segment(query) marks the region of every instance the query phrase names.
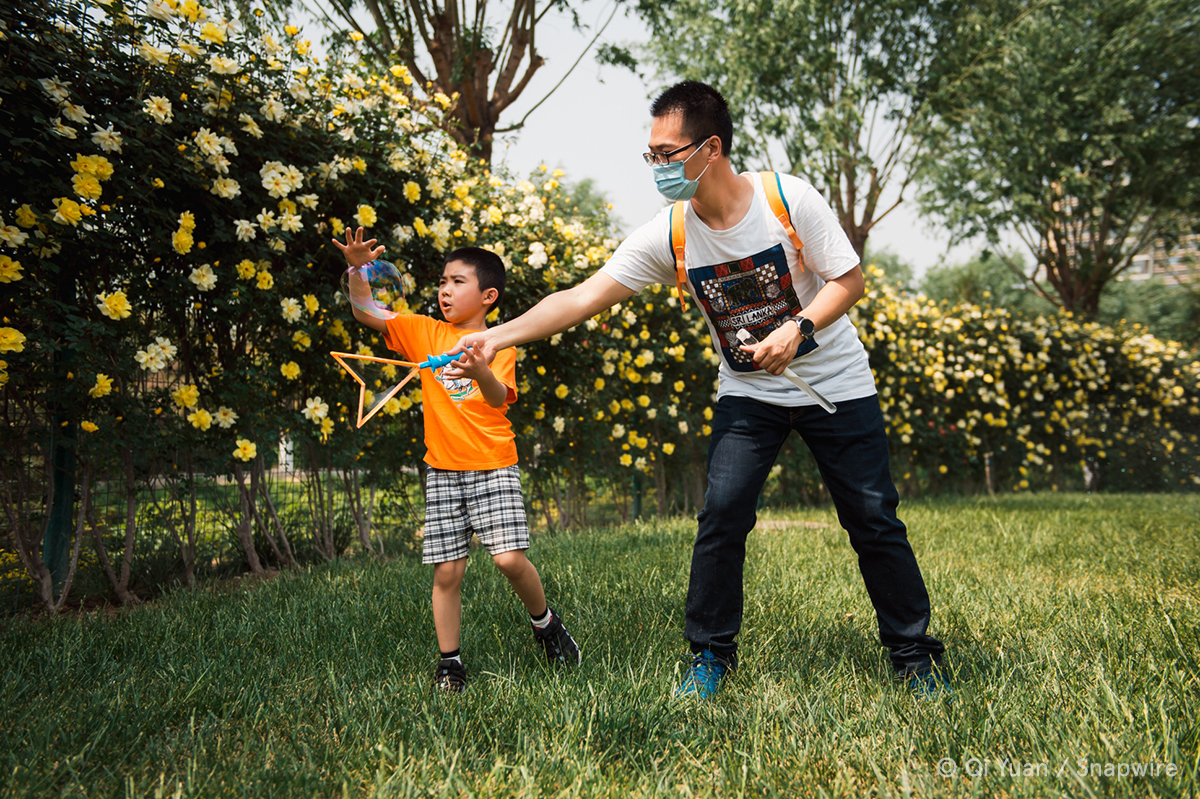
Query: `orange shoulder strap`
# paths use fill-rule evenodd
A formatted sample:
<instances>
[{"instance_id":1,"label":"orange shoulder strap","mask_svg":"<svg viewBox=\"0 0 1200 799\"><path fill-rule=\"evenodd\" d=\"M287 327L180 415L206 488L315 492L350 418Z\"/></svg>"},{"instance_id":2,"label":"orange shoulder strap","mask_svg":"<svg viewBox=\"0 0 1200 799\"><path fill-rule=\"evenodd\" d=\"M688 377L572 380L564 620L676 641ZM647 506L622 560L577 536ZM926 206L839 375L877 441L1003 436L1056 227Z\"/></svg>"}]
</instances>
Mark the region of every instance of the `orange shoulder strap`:
<instances>
[{"instance_id":1,"label":"orange shoulder strap","mask_svg":"<svg viewBox=\"0 0 1200 799\"><path fill-rule=\"evenodd\" d=\"M671 242L675 260L676 280L681 310L686 313L687 309L685 286L687 282L685 259L685 228L684 223L685 213L684 208L687 201L677 201L673 205L670 216Z\"/></svg>"},{"instance_id":2,"label":"orange shoulder strap","mask_svg":"<svg viewBox=\"0 0 1200 799\"><path fill-rule=\"evenodd\" d=\"M782 188L779 174L775 172L764 171L759 174L772 213L784 228L798 252L798 260L801 270L804 271L802 250L803 244L793 226L790 217L790 211L782 194Z\"/></svg>"}]
</instances>

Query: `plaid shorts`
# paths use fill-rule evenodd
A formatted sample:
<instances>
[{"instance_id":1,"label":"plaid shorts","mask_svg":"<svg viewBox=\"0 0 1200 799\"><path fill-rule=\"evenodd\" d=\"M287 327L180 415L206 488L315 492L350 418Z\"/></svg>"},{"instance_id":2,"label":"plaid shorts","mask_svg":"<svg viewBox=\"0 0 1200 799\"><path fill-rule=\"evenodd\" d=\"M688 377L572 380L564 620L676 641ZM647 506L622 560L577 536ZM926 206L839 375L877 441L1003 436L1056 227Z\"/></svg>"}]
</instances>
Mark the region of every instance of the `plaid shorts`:
<instances>
[{"instance_id":1,"label":"plaid shorts","mask_svg":"<svg viewBox=\"0 0 1200 799\"><path fill-rule=\"evenodd\" d=\"M425 528L423 550L423 564L434 564L468 557L472 534L477 535L490 554L495 555L505 551L529 549L530 543L528 525L522 498L518 465L483 471L451 471L432 468L427 469Z\"/></svg>"}]
</instances>

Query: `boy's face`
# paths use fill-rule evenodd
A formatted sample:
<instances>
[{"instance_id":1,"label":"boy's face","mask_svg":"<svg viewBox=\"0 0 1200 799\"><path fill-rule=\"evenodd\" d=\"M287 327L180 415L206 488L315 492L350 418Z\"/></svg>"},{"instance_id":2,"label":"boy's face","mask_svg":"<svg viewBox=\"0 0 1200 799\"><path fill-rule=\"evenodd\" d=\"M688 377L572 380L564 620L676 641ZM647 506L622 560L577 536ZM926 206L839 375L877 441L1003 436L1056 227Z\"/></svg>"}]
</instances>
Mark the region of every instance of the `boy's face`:
<instances>
[{"instance_id":1,"label":"boy's face","mask_svg":"<svg viewBox=\"0 0 1200 799\"><path fill-rule=\"evenodd\" d=\"M474 267L461 261L455 260L446 264L439 285L438 300L440 309L447 322L458 323L471 320L477 317L486 315L490 305L495 302L497 293L495 289L481 290Z\"/></svg>"}]
</instances>

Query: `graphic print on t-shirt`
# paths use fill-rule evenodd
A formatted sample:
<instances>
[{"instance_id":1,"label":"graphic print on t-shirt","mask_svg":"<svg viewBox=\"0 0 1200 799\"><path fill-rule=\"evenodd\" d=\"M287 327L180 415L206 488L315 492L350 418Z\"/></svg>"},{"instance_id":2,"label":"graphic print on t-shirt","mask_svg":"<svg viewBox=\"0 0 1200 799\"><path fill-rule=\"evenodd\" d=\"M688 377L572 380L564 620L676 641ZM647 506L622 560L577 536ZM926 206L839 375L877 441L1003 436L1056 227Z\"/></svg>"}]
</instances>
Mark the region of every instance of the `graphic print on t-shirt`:
<instances>
[{"instance_id":1,"label":"graphic print on t-shirt","mask_svg":"<svg viewBox=\"0 0 1200 799\"><path fill-rule=\"evenodd\" d=\"M752 256L735 261L688 270L688 276L720 340L714 342L730 368L739 372L755 372L751 355L740 350L736 333L743 327L761 341L803 308L795 293L784 250L781 244ZM810 337L798 347L795 358L816 348L816 341Z\"/></svg>"},{"instance_id":2,"label":"graphic print on t-shirt","mask_svg":"<svg viewBox=\"0 0 1200 799\"><path fill-rule=\"evenodd\" d=\"M477 389L473 380L466 378L451 379L444 375L444 367L438 369L435 373L435 377L446 390L452 400L456 402L462 402L477 393Z\"/></svg>"}]
</instances>

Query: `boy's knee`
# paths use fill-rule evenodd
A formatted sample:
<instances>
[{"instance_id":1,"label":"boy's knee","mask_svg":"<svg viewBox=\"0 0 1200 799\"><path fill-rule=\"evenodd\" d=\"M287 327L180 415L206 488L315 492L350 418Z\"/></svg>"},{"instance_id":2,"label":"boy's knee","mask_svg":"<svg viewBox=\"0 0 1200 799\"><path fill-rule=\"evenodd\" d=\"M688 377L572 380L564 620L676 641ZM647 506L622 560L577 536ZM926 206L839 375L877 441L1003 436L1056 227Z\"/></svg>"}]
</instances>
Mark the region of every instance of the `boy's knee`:
<instances>
[{"instance_id":1,"label":"boy's knee","mask_svg":"<svg viewBox=\"0 0 1200 799\"><path fill-rule=\"evenodd\" d=\"M507 577L515 576L521 572L527 565L528 561L523 550L511 550L504 552L498 553L492 556L495 564L502 573Z\"/></svg>"},{"instance_id":2,"label":"boy's knee","mask_svg":"<svg viewBox=\"0 0 1200 799\"><path fill-rule=\"evenodd\" d=\"M441 590L447 590L456 588L461 582L463 574L463 569L459 567L458 563L454 561L435 564L434 573L434 587Z\"/></svg>"}]
</instances>

